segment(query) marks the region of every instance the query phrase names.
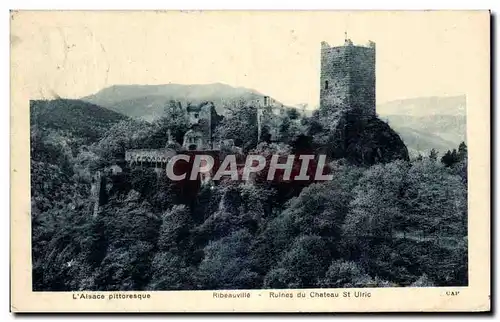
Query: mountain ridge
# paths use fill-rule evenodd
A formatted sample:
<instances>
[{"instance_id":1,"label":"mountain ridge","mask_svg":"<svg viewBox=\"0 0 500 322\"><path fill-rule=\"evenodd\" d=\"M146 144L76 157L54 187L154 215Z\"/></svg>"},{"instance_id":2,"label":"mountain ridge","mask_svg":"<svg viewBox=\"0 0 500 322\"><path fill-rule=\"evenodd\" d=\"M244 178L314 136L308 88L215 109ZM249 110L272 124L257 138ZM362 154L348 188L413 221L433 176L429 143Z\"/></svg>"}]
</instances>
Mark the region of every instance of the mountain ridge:
<instances>
[{"instance_id":1,"label":"mountain ridge","mask_svg":"<svg viewBox=\"0 0 500 322\"><path fill-rule=\"evenodd\" d=\"M147 85L115 85L105 88L94 94L82 97L81 100L96 104L131 117L148 121L152 121L162 115L164 106L171 100L179 101L185 105L189 103L200 103L204 101L212 101L214 104L218 113L223 114L226 106L231 104L239 100L250 101L260 99L265 95L255 90L242 87L233 87L229 85L221 83L187 85L170 83L171 84Z\"/></svg>"},{"instance_id":2,"label":"mountain ridge","mask_svg":"<svg viewBox=\"0 0 500 322\"><path fill-rule=\"evenodd\" d=\"M415 116L438 115L457 115L466 116L466 95L456 95L454 96L432 96L416 97L405 99L392 100L384 103L377 104L377 113L381 115L400 115Z\"/></svg>"}]
</instances>

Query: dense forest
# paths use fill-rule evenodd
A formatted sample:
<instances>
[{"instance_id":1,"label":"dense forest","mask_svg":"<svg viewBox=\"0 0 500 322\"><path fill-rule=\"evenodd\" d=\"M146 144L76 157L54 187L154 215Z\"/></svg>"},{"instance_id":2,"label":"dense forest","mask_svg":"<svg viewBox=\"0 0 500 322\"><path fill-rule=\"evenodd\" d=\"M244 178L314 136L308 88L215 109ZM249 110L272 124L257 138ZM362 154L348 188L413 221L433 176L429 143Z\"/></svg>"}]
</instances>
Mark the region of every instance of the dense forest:
<instances>
[{"instance_id":1,"label":"dense forest","mask_svg":"<svg viewBox=\"0 0 500 322\"><path fill-rule=\"evenodd\" d=\"M334 180L299 184L275 181L250 183L229 181L187 188L150 168L128 167L123 161L125 149L165 147L168 129L178 140L188 128L187 116L182 113L172 114L167 106L165 116L151 123L137 121L94 105L77 101L31 101L31 179L33 291L101 290L175 290L346 287L449 286L467 285L467 148L464 142L455 150L444 153L433 150L416 158L362 162L348 154L331 158L329 165ZM282 115L279 124L264 124L265 132L276 128L280 143L266 142L258 143L254 108L250 106L235 106L229 109L215 131L216 139L237 138L244 152L289 154L318 149L319 145L333 145L331 130L320 112L308 117L291 110ZM100 212L94 217L91 191L97 170L102 172ZM121 166L122 172L109 171L113 164Z\"/></svg>"}]
</instances>

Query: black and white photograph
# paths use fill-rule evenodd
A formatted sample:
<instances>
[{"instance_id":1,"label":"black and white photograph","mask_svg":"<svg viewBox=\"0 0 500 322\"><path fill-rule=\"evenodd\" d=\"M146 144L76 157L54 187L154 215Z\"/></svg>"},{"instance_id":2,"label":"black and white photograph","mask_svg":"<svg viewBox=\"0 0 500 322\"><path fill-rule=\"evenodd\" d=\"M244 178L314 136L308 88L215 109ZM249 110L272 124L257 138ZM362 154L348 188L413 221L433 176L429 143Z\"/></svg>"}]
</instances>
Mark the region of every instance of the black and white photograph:
<instances>
[{"instance_id":1,"label":"black and white photograph","mask_svg":"<svg viewBox=\"0 0 500 322\"><path fill-rule=\"evenodd\" d=\"M414 12L399 16L386 12L247 12L160 11L154 12L67 12L11 13L12 24L22 19L11 34L12 51L22 53L31 77L22 93L29 93L29 168L30 228L25 233L31 248L31 292L71 292L88 296L110 291L213 291L213 297L232 297L224 291L272 290L270 297L288 297L287 290L308 290L305 297L343 297L343 289L353 289L352 297L371 297L367 289L399 288L470 287L469 234L471 215L469 208L469 144L473 144L467 128L471 108L487 110L489 106L470 105L471 84L477 85L469 59L489 59L478 55L486 49L465 47L462 38L471 37L471 18L465 14L440 17L439 13Z\"/></svg>"}]
</instances>

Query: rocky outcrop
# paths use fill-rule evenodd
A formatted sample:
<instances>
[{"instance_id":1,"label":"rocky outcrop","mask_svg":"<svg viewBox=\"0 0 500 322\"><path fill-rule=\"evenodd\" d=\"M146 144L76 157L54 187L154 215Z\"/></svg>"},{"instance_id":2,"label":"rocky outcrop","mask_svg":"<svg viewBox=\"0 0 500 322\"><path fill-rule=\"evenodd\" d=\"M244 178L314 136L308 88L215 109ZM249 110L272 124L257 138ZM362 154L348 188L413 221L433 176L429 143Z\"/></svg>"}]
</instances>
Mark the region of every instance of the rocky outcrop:
<instances>
[{"instance_id":1,"label":"rocky outcrop","mask_svg":"<svg viewBox=\"0 0 500 322\"><path fill-rule=\"evenodd\" d=\"M386 123L375 116L361 116L347 112L338 112L333 115L329 115L328 120L326 125L323 118L323 126L328 128L327 134L323 139L323 144L319 149L321 153L325 153L330 157L334 159L345 159L350 163L358 165L370 165L378 163L385 163L400 159L405 160L409 160L408 149L398 134Z\"/></svg>"}]
</instances>

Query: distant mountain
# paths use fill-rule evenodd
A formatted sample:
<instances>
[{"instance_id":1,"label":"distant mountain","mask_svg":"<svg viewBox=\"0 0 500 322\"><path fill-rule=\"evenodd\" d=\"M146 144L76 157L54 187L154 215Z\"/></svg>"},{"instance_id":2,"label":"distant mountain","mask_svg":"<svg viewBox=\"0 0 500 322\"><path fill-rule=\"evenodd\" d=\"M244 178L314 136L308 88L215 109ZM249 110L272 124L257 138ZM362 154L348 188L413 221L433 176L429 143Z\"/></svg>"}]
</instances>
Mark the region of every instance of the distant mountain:
<instances>
[{"instance_id":1,"label":"distant mountain","mask_svg":"<svg viewBox=\"0 0 500 322\"><path fill-rule=\"evenodd\" d=\"M466 117L459 115L436 115L418 116L396 115L386 115L380 117L383 119L387 119L392 127L397 128L409 128L428 134L436 135L443 139L452 143L459 143L466 140Z\"/></svg>"},{"instance_id":2,"label":"distant mountain","mask_svg":"<svg viewBox=\"0 0 500 322\"><path fill-rule=\"evenodd\" d=\"M439 96L429 97L423 97L391 101L377 105L377 111L379 115L394 115L417 116L440 115L466 116L466 98L465 94L460 96L438 97Z\"/></svg>"},{"instance_id":3,"label":"distant mountain","mask_svg":"<svg viewBox=\"0 0 500 322\"><path fill-rule=\"evenodd\" d=\"M415 156L419 154L428 155L431 149L434 149L441 152L441 156L445 151L456 148L455 149L459 146L454 142L446 140L437 135L431 133L425 132L420 131L409 127L392 126L390 122L389 124L393 130L394 129L401 137L404 143L406 144L409 151L409 154Z\"/></svg>"},{"instance_id":4,"label":"distant mountain","mask_svg":"<svg viewBox=\"0 0 500 322\"><path fill-rule=\"evenodd\" d=\"M264 95L254 90L240 87L234 87L224 84L217 83L213 84L189 85L172 84L158 85L117 85L106 88L93 95L83 97L82 100L105 107L133 118L149 121L155 120L163 114L163 109L170 100L174 100L179 101L184 104L190 103L200 103L204 101L212 101L214 104L218 113L223 114L226 106L231 104L239 100L250 101L261 99Z\"/></svg>"},{"instance_id":5,"label":"distant mountain","mask_svg":"<svg viewBox=\"0 0 500 322\"><path fill-rule=\"evenodd\" d=\"M67 133L91 141L99 139L111 126L121 121L129 118L121 114L93 104L79 100L63 99L58 99L54 100L30 100L30 118L31 126L36 126L44 130L49 129Z\"/></svg>"},{"instance_id":6,"label":"distant mountain","mask_svg":"<svg viewBox=\"0 0 500 322\"><path fill-rule=\"evenodd\" d=\"M441 152L441 156L445 151L457 148L462 141L466 141L466 96L453 96L451 97L425 97L394 101L381 104L377 106L377 112L380 118L388 122L390 126L400 134L403 140L408 147L410 154L415 155L419 153L426 154L433 148Z\"/></svg>"}]
</instances>

